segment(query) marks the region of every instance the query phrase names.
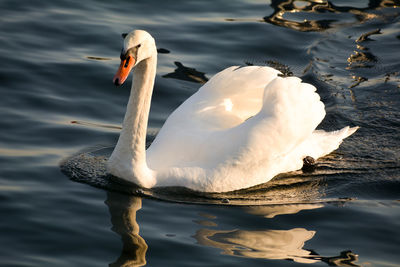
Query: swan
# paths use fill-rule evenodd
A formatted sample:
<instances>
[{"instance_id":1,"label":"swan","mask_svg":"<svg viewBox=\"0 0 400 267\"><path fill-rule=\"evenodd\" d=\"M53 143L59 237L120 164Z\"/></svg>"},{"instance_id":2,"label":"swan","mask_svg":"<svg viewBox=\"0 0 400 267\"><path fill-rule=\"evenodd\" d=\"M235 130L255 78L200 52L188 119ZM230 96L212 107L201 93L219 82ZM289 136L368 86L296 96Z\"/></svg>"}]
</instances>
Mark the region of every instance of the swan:
<instances>
[{"instance_id":1,"label":"swan","mask_svg":"<svg viewBox=\"0 0 400 267\"><path fill-rule=\"evenodd\" d=\"M316 159L329 153L338 148L343 139L354 133L358 127L345 127L341 130L330 132L315 130L325 115L325 110L315 87L302 81L296 77L279 77L279 70L263 66L230 67L216 74L195 93L177 108L168 118L149 148L145 148L148 119L157 65L157 51L155 41L147 31L135 30L127 34L123 34L124 41L119 68L112 81L118 86L123 84L132 70L133 81L121 132L117 143L107 162L107 170L112 175L145 188L177 186L205 192L225 192L246 188L267 182L278 174L301 169L306 155Z\"/></svg>"}]
</instances>

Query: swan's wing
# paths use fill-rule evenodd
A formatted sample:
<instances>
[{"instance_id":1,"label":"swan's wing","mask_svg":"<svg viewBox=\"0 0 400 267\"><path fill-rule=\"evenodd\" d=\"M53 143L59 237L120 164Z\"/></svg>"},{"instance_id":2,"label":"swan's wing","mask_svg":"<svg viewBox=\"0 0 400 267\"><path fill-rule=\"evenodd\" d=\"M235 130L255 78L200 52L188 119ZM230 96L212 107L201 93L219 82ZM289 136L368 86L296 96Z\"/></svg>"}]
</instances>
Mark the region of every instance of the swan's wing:
<instances>
[{"instance_id":1,"label":"swan's wing","mask_svg":"<svg viewBox=\"0 0 400 267\"><path fill-rule=\"evenodd\" d=\"M198 153L199 149L207 139L217 131L229 129L238 125L261 110L262 104L262 99L266 85L272 81L281 72L269 67L250 66L244 67L233 66L222 71L214 76L193 95L188 99L171 114L158 134L152 145L147 152L147 161L151 168L158 169L173 166L186 166L191 164L187 163L199 157Z\"/></svg>"},{"instance_id":2,"label":"swan's wing","mask_svg":"<svg viewBox=\"0 0 400 267\"><path fill-rule=\"evenodd\" d=\"M278 174L295 170L301 168L302 158L293 157L298 146L310 137L315 129L325 116L324 104L320 100L315 87L306 83L302 83L300 79L295 77L283 78L277 77L266 87L263 99L263 106L258 114L234 128L215 138L212 147L216 147L225 153L219 153L216 157L211 153L212 160L220 163L214 167L213 175L206 179L210 191L226 191L244 188L266 182Z\"/></svg>"},{"instance_id":3,"label":"swan's wing","mask_svg":"<svg viewBox=\"0 0 400 267\"><path fill-rule=\"evenodd\" d=\"M170 116L164 127L168 125L178 123L187 128L197 127L207 131L212 131L231 128L241 123L245 120L259 112L262 106L262 98L266 85L272 81L281 72L269 67L251 66L243 67L233 66L222 71L216 74L193 95L188 99L176 110Z\"/></svg>"},{"instance_id":4,"label":"swan's wing","mask_svg":"<svg viewBox=\"0 0 400 267\"><path fill-rule=\"evenodd\" d=\"M189 128L181 128L185 123L174 119L175 124L166 124L166 131L156 139L149 151L148 161L151 168L166 172L163 179L159 180L158 185L182 185L202 191L228 191L253 186L267 181L279 173L291 171L301 167L301 158L292 158L298 153L292 153L300 145L311 136L317 126L325 116L324 106L319 97L314 86L303 82L298 78L293 77L285 78L277 77L265 87L262 99L262 107L259 112L242 123L230 128L211 131L204 131L195 127ZM293 165L286 164L293 160Z\"/></svg>"},{"instance_id":5,"label":"swan's wing","mask_svg":"<svg viewBox=\"0 0 400 267\"><path fill-rule=\"evenodd\" d=\"M281 78L279 77L275 79L266 87L263 99L263 106L260 112L247 123L252 126L245 126L245 122L242 127L251 128L248 138L249 143L248 147L256 147L262 144L268 144L268 154L274 157L280 157L286 155L310 136L325 116L324 104L320 101L320 97L316 92L316 88L310 84L306 83L302 83L300 78L295 77Z\"/></svg>"},{"instance_id":6,"label":"swan's wing","mask_svg":"<svg viewBox=\"0 0 400 267\"><path fill-rule=\"evenodd\" d=\"M171 125L171 129L175 129L175 135L171 132L168 138L178 138L175 144L179 147L178 141L182 144L183 149L181 151L185 156L181 162L192 160L195 166L206 168L214 168L222 163L232 162L236 164L247 164L253 167L259 161L265 165L275 164L281 158L285 157L299 145L308 139L325 115L324 105L320 100L315 87L306 83L302 83L300 78L293 77L285 78L275 77L264 89L264 94L261 98L262 106L258 113L232 128L212 130L194 126L189 128L178 128ZM167 138L165 135L160 137Z\"/></svg>"}]
</instances>

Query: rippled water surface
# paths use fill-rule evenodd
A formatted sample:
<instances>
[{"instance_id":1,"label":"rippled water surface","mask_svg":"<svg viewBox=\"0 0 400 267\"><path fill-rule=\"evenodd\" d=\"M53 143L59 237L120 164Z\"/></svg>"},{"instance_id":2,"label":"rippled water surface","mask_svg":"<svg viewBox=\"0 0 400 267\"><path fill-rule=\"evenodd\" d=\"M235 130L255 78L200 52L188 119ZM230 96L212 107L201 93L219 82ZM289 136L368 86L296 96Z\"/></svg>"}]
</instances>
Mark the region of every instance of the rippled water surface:
<instances>
[{"instance_id":1,"label":"rippled water surface","mask_svg":"<svg viewBox=\"0 0 400 267\"><path fill-rule=\"evenodd\" d=\"M16 1L0 0L0 7L0 246L0 266L305 266L399 266L400 229L400 2L396 0L336 1L137 1ZM104 161L116 143L129 93L129 83L116 89L111 80L118 66L123 33L135 28L145 29L155 37L159 50L157 74L149 122L148 141L152 140L170 113L214 74L231 65L259 64L289 67L287 71L316 86L326 107L327 115L319 128L331 130L348 125L362 127L336 151L319 161L314 172L305 173L301 171L281 175L267 184L236 192L223 194L203 194L177 188L165 190L145 190L120 184L110 179L104 171Z\"/></svg>"}]
</instances>

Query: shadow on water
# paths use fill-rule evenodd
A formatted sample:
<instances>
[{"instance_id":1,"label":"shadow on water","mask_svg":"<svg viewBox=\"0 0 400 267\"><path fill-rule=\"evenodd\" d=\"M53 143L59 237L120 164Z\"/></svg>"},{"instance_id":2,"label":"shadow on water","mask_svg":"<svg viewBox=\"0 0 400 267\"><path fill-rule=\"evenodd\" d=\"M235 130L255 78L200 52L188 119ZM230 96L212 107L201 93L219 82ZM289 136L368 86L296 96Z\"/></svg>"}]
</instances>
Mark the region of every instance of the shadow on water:
<instances>
[{"instance_id":1,"label":"shadow on water","mask_svg":"<svg viewBox=\"0 0 400 267\"><path fill-rule=\"evenodd\" d=\"M197 71L196 69L187 67L185 66L180 62L174 62L177 68L171 73L166 74L161 77L166 78L173 78L175 79L188 81L202 84L207 83L208 79L205 75L205 73Z\"/></svg>"},{"instance_id":2,"label":"shadow on water","mask_svg":"<svg viewBox=\"0 0 400 267\"><path fill-rule=\"evenodd\" d=\"M287 230L278 230L268 229L252 231L250 230L219 230L204 228L207 223L199 222L199 228L192 237L201 245L218 249L225 255L240 257L276 260L288 260L303 263L325 262L330 266L359 266L354 263L358 260L358 256L350 251L343 251L337 256L331 257L321 256L313 249L308 249L304 248L306 242L310 240L317 234L316 231L299 228L295 228ZM146 265L146 253L149 246L139 233L139 226L137 222L137 211L141 209L143 200L139 197L131 196L108 191L105 203L108 207L111 216L112 230L120 236L123 244L120 257L114 262L109 265L114 267L119 266L142 266ZM292 214L307 209L316 209L325 206L321 204L297 204L295 205L280 205L268 207L246 207L245 211L251 214L261 215L267 218L271 218L278 214Z\"/></svg>"}]
</instances>

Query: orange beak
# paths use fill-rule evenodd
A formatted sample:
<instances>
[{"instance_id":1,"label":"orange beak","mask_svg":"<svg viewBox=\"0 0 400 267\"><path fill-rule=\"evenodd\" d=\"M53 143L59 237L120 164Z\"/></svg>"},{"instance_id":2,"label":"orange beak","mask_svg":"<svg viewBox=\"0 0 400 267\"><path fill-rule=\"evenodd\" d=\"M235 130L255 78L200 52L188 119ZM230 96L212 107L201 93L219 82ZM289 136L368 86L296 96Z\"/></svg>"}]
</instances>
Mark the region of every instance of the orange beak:
<instances>
[{"instance_id":1,"label":"orange beak","mask_svg":"<svg viewBox=\"0 0 400 267\"><path fill-rule=\"evenodd\" d=\"M123 84L129 75L130 72L135 64L136 61L135 60L132 56L129 56L122 60L118 70L113 79L113 83L117 86L119 86Z\"/></svg>"}]
</instances>

